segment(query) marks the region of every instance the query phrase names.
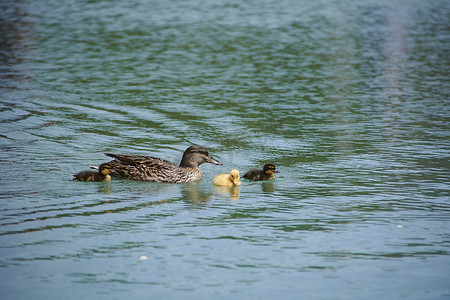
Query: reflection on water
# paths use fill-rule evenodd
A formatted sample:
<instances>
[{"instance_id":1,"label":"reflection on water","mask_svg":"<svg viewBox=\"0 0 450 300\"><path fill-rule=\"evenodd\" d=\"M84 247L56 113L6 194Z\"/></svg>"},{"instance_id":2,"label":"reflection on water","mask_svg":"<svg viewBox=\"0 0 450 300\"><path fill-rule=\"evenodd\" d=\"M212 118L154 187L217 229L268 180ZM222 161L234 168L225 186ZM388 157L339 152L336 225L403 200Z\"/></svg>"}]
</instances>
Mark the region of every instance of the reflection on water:
<instances>
[{"instance_id":1,"label":"reflection on water","mask_svg":"<svg viewBox=\"0 0 450 300\"><path fill-rule=\"evenodd\" d=\"M239 198L239 194L240 186L233 186L229 187L221 186L214 186L215 194L218 195L228 197L233 201L237 201Z\"/></svg>"},{"instance_id":2,"label":"reflection on water","mask_svg":"<svg viewBox=\"0 0 450 300\"><path fill-rule=\"evenodd\" d=\"M100 187L100 184L98 190L103 193L108 194L111 192L110 186L110 182L105 182L107 183L103 183Z\"/></svg>"},{"instance_id":3,"label":"reflection on water","mask_svg":"<svg viewBox=\"0 0 450 300\"><path fill-rule=\"evenodd\" d=\"M262 190L267 193L271 193L275 191L275 188L273 182L266 181L261 183L262 187Z\"/></svg>"},{"instance_id":4,"label":"reflection on water","mask_svg":"<svg viewBox=\"0 0 450 300\"><path fill-rule=\"evenodd\" d=\"M191 183L193 184L186 184L181 187L182 198L190 203L195 204L200 204L208 202L211 198L211 194L206 192L202 191L200 186L195 183Z\"/></svg>"},{"instance_id":5,"label":"reflection on water","mask_svg":"<svg viewBox=\"0 0 450 300\"><path fill-rule=\"evenodd\" d=\"M450 270L448 231L450 224L449 189L450 175L449 150L448 19L449 1L264 1L247 0L233 3L187 0L178 6L172 1L22 1L5 0L0 7L0 288L5 299L32 299L42 290L42 298L109 299L148 295L158 298L239 298L288 298L300 293L306 299L335 299L338 285L342 298L355 299L405 298L412 299L448 299ZM73 182L70 170L79 170L106 160L104 152L150 155L178 162L184 150L193 143L204 146L225 168L202 164L203 180L188 184L166 184L117 180L105 183ZM269 160L284 170L274 181L260 182L243 181L240 187L213 187L211 180L226 169L248 170Z\"/></svg>"}]
</instances>

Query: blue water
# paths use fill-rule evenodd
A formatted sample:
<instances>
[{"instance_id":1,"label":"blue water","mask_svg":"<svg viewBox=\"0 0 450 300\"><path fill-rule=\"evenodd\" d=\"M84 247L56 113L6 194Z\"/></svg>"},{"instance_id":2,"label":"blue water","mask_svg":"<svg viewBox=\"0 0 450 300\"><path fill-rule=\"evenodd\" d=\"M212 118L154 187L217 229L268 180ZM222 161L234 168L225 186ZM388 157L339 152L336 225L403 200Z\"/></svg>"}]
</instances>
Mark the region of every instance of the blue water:
<instances>
[{"instance_id":1,"label":"blue water","mask_svg":"<svg viewBox=\"0 0 450 300\"><path fill-rule=\"evenodd\" d=\"M0 299L345 299L450 299L450 186L449 29L450 1L336 1L332 0L310 1L142 1L4 1L0 5ZM104 152L151 155L179 163L183 151L192 144L200 144L225 166L202 165L203 180L187 184L165 184L115 180L104 183L73 182L71 175L108 160ZM241 186L230 190L212 186L214 175L236 168L243 172L273 162L280 171L275 180L266 182L243 181Z\"/></svg>"}]
</instances>

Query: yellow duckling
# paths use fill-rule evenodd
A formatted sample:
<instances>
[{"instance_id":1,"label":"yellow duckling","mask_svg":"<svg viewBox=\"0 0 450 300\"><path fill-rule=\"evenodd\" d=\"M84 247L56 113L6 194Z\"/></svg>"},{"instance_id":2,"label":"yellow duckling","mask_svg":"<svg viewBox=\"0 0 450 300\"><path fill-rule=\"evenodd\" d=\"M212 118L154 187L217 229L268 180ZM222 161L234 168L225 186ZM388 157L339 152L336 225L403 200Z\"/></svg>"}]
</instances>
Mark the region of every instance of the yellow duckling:
<instances>
[{"instance_id":1,"label":"yellow duckling","mask_svg":"<svg viewBox=\"0 0 450 300\"><path fill-rule=\"evenodd\" d=\"M239 179L239 171L236 169L232 169L229 174L223 173L216 176L213 180L213 184L219 186L236 186L241 185L241 181Z\"/></svg>"}]
</instances>

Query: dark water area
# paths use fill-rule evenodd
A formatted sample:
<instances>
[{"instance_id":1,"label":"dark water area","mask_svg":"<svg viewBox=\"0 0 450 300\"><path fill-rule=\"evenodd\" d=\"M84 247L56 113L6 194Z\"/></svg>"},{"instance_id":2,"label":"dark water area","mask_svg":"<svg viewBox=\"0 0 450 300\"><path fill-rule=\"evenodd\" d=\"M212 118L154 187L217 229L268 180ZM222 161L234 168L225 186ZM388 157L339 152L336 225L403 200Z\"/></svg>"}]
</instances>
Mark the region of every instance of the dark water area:
<instances>
[{"instance_id":1,"label":"dark water area","mask_svg":"<svg viewBox=\"0 0 450 300\"><path fill-rule=\"evenodd\" d=\"M0 5L0 299L250 299L450 299L450 124L449 94L450 1L336 1L332 0L310 1L142 1L3 1ZM103 183L74 182L71 175L108 160L104 152L151 155L179 163L184 150L195 143L204 147L224 166L202 165L203 180L183 185L115 180ZM262 182L242 181L241 187L220 189L212 185L213 176L236 168L243 172L260 167L270 161L281 171L275 180Z\"/></svg>"}]
</instances>

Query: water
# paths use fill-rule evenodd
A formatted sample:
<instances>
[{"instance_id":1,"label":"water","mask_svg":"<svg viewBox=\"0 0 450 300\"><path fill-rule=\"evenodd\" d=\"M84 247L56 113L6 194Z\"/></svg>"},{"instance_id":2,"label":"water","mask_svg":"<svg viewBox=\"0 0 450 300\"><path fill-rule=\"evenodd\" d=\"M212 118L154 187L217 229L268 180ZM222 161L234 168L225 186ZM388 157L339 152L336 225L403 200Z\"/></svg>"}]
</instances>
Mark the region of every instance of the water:
<instances>
[{"instance_id":1,"label":"water","mask_svg":"<svg viewBox=\"0 0 450 300\"><path fill-rule=\"evenodd\" d=\"M0 287L2 299L245 299L450 299L449 106L449 1L431 1L196 1L4 1L0 5L0 189ZM205 146L225 166L201 165L204 177L200 182L176 185L115 180L107 183L72 182L71 175L108 159L102 152L154 155L178 163L185 148L193 144ZM215 174L237 168L243 172L272 161L281 172L273 182L245 182L235 190L213 188L211 182Z\"/></svg>"}]
</instances>

